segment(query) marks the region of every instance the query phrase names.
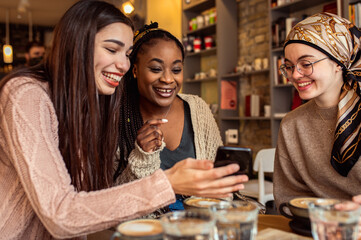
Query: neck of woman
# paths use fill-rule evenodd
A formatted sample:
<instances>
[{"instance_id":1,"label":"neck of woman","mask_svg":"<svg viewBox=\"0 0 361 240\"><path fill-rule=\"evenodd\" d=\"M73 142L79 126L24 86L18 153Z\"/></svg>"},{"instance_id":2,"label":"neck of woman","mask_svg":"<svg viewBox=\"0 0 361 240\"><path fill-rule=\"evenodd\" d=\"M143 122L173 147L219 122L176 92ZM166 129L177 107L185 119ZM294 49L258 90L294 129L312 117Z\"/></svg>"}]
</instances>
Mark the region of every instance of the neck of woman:
<instances>
[{"instance_id":1,"label":"neck of woman","mask_svg":"<svg viewBox=\"0 0 361 240\"><path fill-rule=\"evenodd\" d=\"M144 122L151 119L167 119L171 111L173 103L168 106L162 107L163 106L158 106L151 104L146 104L141 101L140 102L140 111Z\"/></svg>"}]
</instances>

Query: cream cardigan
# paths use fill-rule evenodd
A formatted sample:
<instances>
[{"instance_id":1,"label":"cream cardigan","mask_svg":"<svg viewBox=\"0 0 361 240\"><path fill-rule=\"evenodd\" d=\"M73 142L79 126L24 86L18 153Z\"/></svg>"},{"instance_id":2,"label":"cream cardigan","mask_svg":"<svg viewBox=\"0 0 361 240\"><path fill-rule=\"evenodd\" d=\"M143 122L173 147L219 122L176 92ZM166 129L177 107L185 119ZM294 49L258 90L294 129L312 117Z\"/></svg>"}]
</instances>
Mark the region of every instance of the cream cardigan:
<instances>
[{"instance_id":1,"label":"cream cardigan","mask_svg":"<svg viewBox=\"0 0 361 240\"><path fill-rule=\"evenodd\" d=\"M218 146L222 145L222 142L219 130L213 115L211 112L209 107L203 99L195 95L183 94L179 94L179 97L188 103L190 107L191 120L194 133L194 141L195 145L196 159L207 159L214 161ZM160 153L166 145L163 141L162 147L153 153L144 152L135 142L135 147L129 156L127 168L123 172L116 180L116 185L138 179L148 176L158 169L160 168Z\"/></svg>"}]
</instances>

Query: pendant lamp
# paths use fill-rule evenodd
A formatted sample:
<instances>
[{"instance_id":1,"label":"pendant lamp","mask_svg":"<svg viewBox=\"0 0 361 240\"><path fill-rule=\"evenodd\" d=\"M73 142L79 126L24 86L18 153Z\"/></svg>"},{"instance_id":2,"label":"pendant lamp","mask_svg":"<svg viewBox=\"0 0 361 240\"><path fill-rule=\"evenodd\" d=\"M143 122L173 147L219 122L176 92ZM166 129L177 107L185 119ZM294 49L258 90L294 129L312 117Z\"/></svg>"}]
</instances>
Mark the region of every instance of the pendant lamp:
<instances>
[{"instance_id":1,"label":"pendant lamp","mask_svg":"<svg viewBox=\"0 0 361 240\"><path fill-rule=\"evenodd\" d=\"M134 7L132 3L130 2L132 1L126 1L126 2L122 4L122 7L123 11L126 15L130 15L134 10Z\"/></svg>"},{"instance_id":2,"label":"pendant lamp","mask_svg":"<svg viewBox=\"0 0 361 240\"><path fill-rule=\"evenodd\" d=\"M7 8L6 13L6 38L5 45L3 45L3 57L4 63L6 63L11 64L13 61L13 49L11 45L10 46L9 33L9 11Z\"/></svg>"}]
</instances>

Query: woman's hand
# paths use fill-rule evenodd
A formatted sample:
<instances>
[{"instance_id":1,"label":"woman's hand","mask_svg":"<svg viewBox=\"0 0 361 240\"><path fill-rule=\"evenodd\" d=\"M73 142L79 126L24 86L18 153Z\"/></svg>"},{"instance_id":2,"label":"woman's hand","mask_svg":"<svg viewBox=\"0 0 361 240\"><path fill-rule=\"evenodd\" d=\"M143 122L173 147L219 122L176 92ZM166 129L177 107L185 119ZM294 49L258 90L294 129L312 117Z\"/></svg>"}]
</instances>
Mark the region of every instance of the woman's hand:
<instances>
[{"instance_id":1,"label":"woman's hand","mask_svg":"<svg viewBox=\"0 0 361 240\"><path fill-rule=\"evenodd\" d=\"M146 152L153 152L157 150L162 145L163 133L159 127L160 125L168 122L168 120L166 119L154 119L152 120L148 120L138 131L136 140L139 146Z\"/></svg>"},{"instance_id":2,"label":"woman's hand","mask_svg":"<svg viewBox=\"0 0 361 240\"><path fill-rule=\"evenodd\" d=\"M172 168L165 170L165 172L176 194L191 195L202 197L212 197L223 198L232 196L232 192L234 192L244 188L243 183L248 181L248 177L245 175L231 176L227 176L237 171L240 167L236 164L231 164L225 167L213 168L213 163L208 160L197 160L189 158L176 163Z\"/></svg>"},{"instance_id":3,"label":"woman's hand","mask_svg":"<svg viewBox=\"0 0 361 240\"><path fill-rule=\"evenodd\" d=\"M361 193L360 195L354 196L352 199L353 201L361 205ZM358 239L361 239L361 218L360 216L359 223L359 228Z\"/></svg>"}]
</instances>

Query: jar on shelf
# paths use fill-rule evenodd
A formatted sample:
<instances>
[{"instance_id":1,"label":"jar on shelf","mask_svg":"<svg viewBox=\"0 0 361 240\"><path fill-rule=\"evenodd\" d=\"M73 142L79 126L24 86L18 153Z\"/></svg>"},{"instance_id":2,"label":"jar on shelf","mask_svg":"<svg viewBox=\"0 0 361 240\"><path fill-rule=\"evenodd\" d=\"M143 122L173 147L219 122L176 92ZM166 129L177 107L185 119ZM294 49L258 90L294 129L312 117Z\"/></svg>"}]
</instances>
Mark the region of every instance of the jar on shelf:
<instances>
[{"instance_id":1,"label":"jar on shelf","mask_svg":"<svg viewBox=\"0 0 361 240\"><path fill-rule=\"evenodd\" d=\"M196 18L192 18L191 21L191 30L194 30L192 31L197 30L198 27L197 23L197 19Z\"/></svg>"},{"instance_id":2,"label":"jar on shelf","mask_svg":"<svg viewBox=\"0 0 361 240\"><path fill-rule=\"evenodd\" d=\"M201 15L200 15L196 17L197 25L198 30L199 28L203 28L204 26L204 17Z\"/></svg>"},{"instance_id":3,"label":"jar on shelf","mask_svg":"<svg viewBox=\"0 0 361 240\"><path fill-rule=\"evenodd\" d=\"M215 9L211 9L209 13L209 22L210 24L214 24L216 21L216 10Z\"/></svg>"},{"instance_id":4,"label":"jar on shelf","mask_svg":"<svg viewBox=\"0 0 361 240\"><path fill-rule=\"evenodd\" d=\"M213 47L213 37L211 36L206 36L204 39L205 49L209 49Z\"/></svg>"},{"instance_id":5,"label":"jar on shelf","mask_svg":"<svg viewBox=\"0 0 361 240\"><path fill-rule=\"evenodd\" d=\"M200 37L196 37L193 42L193 46L194 52L200 52L201 50L202 41Z\"/></svg>"},{"instance_id":6,"label":"jar on shelf","mask_svg":"<svg viewBox=\"0 0 361 240\"><path fill-rule=\"evenodd\" d=\"M207 11L203 13L204 23L205 27L206 26L210 25L210 18L209 11Z\"/></svg>"},{"instance_id":7,"label":"jar on shelf","mask_svg":"<svg viewBox=\"0 0 361 240\"><path fill-rule=\"evenodd\" d=\"M187 52L192 52L194 51L193 44L194 46L194 41L195 37L193 36L188 36L187 38L186 36L187 42L185 48Z\"/></svg>"}]
</instances>

